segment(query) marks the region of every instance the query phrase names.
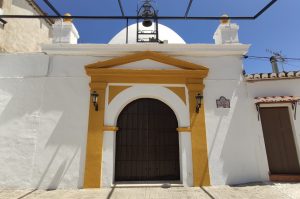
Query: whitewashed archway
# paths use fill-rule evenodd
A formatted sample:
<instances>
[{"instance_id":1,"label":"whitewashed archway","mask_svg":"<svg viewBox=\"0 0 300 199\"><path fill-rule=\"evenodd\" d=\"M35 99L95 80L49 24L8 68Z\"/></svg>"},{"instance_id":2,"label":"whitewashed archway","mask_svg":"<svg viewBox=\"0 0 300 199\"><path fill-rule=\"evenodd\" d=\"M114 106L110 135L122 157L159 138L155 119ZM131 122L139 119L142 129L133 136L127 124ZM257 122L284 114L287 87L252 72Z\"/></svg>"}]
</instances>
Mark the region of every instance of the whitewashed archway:
<instances>
[{"instance_id":1,"label":"whitewashed archway","mask_svg":"<svg viewBox=\"0 0 300 199\"><path fill-rule=\"evenodd\" d=\"M159 100L163 102L169 106L174 112L177 118L178 122L178 127L190 127L189 107L182 101L180 97L170 90L162 86L158 85L135 85L126 89L120 93L106 106L105 111L104 124L107 126L116 126L118 117L121 112L126 105L133 101L137 99L144 98L151 98ZM102 168L102 172L101 187L110 187L114 183L115 149L115 141L116 137L115 133L109 131L105 131L104 134L103 145ZM181 182L186 186L193 186L193 175L192 160L191 137L190 132L179 132L180 168Z\"/></svg>"},{"instance_id":2,"label":"whitewashed archway","mask_svg":"<svg viewBox=\"0 0 300 199\"><path fill-rule=\"evenodd\" d=\"M179 127L190 127L189 112L187 105L182 101L180 97L170 90L162 86L156 85L134 85L120 93L112 100L108 106L105 111L105 119L104 123L108 126L116 126L118 117L123 108L131 102L137 99L144 98L152 98L157 99L163 102L169 106L174 112L177 118Z\"/></svg>"}]
</instances>

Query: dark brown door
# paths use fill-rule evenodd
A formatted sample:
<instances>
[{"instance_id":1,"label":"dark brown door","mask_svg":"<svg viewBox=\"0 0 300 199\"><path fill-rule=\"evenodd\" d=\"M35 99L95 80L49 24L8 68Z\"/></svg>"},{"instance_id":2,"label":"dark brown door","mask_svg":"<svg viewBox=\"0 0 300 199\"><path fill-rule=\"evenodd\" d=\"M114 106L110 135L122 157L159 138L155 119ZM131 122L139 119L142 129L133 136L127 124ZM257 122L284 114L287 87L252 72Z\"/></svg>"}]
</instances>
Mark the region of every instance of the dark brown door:
<instances>
[{"instance_id":1,"label":"dark brown door","mask_svg":"<svg viewBox=\"0 0 300 199\"><path fill-rule=\"evenodd\" d=\"M117 124L119 128L116 137L116 154L115 177L115 181L133 181L178 180L180 179L179 157L179 146L178 133L176 129L178 126L176 117L173 111L164 103L158 100L145 98L136 100L125 107L119 116Z\"/></svg>"},{"instance_id":2,"label":"dark brown door","mask_svg":"<svg viewBox=\"0 0 300 199\"><path fill-rule=\"evenodd\" d=\"M269 166L270 174L300 174L300 170L296 147L292 129L289 112L287 107L270 107L266 108L261 108L260 111L261 118L264 137L267 155Z\"/></svg>"}]
</instances>

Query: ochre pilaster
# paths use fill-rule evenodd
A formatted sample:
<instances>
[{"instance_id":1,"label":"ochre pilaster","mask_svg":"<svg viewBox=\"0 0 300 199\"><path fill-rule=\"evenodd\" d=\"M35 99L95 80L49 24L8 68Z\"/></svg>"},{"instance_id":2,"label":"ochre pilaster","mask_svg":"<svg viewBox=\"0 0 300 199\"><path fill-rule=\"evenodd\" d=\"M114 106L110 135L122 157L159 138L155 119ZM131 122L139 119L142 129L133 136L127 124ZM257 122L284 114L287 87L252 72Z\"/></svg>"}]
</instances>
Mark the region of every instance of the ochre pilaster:
<instances>
[{"instance_id":1,"label":"ochre pilaster","mask_svg":"<svg viewBox=\"0 0 300 199\"><path fill-rule=\"evenodd\" d=\"M95 91L99 94L98 101L98 110L96 112L91 98L90 101L89 122L87 138L86 158L85 163L84 184L84 188L99 188L101 183L100 181L101 177L101 172L102 150L103 141L104 121L105 97L105 92L107 85L106 83L90 83L91 91Z\"/></svg>"},{"instance_id":2,"label":"ochre pilaster","mask_svg":"<svg viewBox=\"0 0 300 199\"><path fill-rule=\"evenodd\" d=\"M195 96L199 93L203 93L204 85L202 84L187 84L189 96L190 114L190 123L192 143L192 148L193 168L194 186L205 186L210 185L209 169L208 164L208 156L207 145L206 132L205 119L204 104L204 100L198 113L196 113L196 101Z\"/></svg>"}]
</instances>

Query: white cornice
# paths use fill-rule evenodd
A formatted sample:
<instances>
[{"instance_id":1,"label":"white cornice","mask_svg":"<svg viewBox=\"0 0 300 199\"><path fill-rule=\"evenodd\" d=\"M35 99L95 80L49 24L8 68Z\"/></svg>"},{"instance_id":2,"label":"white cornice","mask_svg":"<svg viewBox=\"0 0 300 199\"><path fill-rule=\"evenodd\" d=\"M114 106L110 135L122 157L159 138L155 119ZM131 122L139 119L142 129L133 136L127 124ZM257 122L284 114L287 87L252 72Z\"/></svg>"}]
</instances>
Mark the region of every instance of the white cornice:
<instances>
[{"instance_id":1,"label":"white cornice","mask_svg":"<svg viewBox=\"0 0 300 199\"><path fill-rule=\"evenodd\" d=\"M65 55L98 56L109 56L124 55L136 52L145 51L151 51L162 52L170 55L181 56L239 56L243 55L247 53L250 46L245 44L226 45L204 44L119 44L78 44L74 45L70 44L46 44L42 46L42 51L48 54L57 55Z\"/></svg>"}]
</instances>

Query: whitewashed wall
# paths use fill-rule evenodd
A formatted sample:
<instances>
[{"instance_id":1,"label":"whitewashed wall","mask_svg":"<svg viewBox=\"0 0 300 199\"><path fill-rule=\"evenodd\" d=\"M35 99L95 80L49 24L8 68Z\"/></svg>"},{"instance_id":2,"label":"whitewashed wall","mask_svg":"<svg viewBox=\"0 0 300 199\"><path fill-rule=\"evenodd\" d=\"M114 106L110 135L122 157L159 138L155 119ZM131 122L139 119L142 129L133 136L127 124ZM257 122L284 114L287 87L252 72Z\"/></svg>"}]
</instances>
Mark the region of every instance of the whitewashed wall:
<instances>
[{"instance_id":1,"label":"whitewashed wall","mask_svg":"<svg viewBox=\"0 0 300 199\"><path fill-rule=\"evenodd\" d=\"M185 60L204 65L210 69L208 77L205 80L205 88L204 95L206 122L209 162L211 182L213 185L234 184L238 184L259 181L269 181L268 172L269 172L262 130L260 121L258 121L256 108L254 104L254 97L261 96L288 95L300 96L299 80L269 81L250 83L245 82L242 77L242 67L243 65L241 56L198 57L185 56L180 58ZM231 109L216 108L216 102L222 95L231 100ZM300 123L291 119L296 130L296 143L300 155Z\"/></svg>"},{"instance_id":2,"label":"whitewashed wall","mask_svg":"<svg viewBox=\"0 0 300 199\"><path fill-rule=\"evenodd\" d=\"M207 136L209 152L209 160L211 180L213 185L232 184L236 184L260 181L269 181L268 175L269 171L261 123L258 119L258 114L254 102L254 97L265 96L287 95L296 96L300 96L299 79L276 81L265 81L250 83L243 81L241 77L241 70L242 63L237 64L238 59L231 58L232 63L223 60L214 65L210 65L211 70L209 75L205 82L205 92L204 97L205 103ZM231 109L216 109L216 100L221 96L231 99ZM292 118L290 119L295 130L296 143L299 157L300 153L300 123ZM298 112L297 117L300 117Z\"/></svg>"},{"instance_id":3,"label":"whitewashed wall","mask_svg":"<svg viewBox=\"0 0 300 199\"><path fill-rule=\"evenodd\" d=\"M205 81L205 89L204 96L208 147L209 163L211 182L213 185L236 184L257 181L262 181L266 180L265 174L260 171L261 163L257 156L257 149L259 145L257 136L252 129L253 124L256 120L256 114L254 105L249 101L245 83L242 79L242 61L241 56L226 56L224 57L219 57L199 59L199 62L209 67L210 71L208 76ZM231 109L216 108L216 102L222 95L231 101Z\"/></svg>"},{"instance_id":4,"label":"whitewashed wall","mask_svg":"<svg viewBox=\"0 0 300 199\"><path fill-rule=\"evenodd\" d=\"M227 79L229 80L206 80L206 88L204 97L205 103L208 147L211 181L213 185L232 184L237 184L250 182L267 180L260 171L261 161L258 159L256 151L259 145L257 135L252 128L253 124L256 120L256 114L254 105L248 100L245 84L243 81ZM221 95L231 100L231 109L216 108L216 100L220 98Z\"/></svg>"},{"instance_id":5,"label":"whitewashed wall","mask_svg":"<svg viewBox=\"0 0 300 199\"><path fill-rule=\"evenodd\" d=\"M0 57L0 163L1 167L0 176L0 187L13 188L73 188L82 187L83 181L83 172L85 159L86 139L88 120L89 94L89 79L85 74L83 66L89 63L93 63L96 58L83 57L59 56L51 57L41 54L24 54L12 55L2 54Z\"/></svg>"},{"instance_id":6,"label":"whitewashed wall","mask_svg":"<svg viewBox=\"0 0 300 199\"><path fill-rule=\"evenodd\" d=\"M42 54L0 54L0 166L0 187L13 188L75 188L82 187L88 120L89 94L89 79L84 72L84 65L112 57L88 56L47 55ZM299 80L271 81L252 83L244 82L241 75L242 69L242 61L241 56L182 56L178 58L207 66L210 70L209 74L205 81L205 90L204 94L209 161L211 181L213 185L232 184L268 180L268 168L261 127L254 104L253 98L257 96L280 95L300 95ZM231 109L216 109L216 100L221 96L231 99ZM166 69L170 67L165 65L158 66L149 61L149 66ZM300 123L295 122L295 127L299 133ZM133 65L135 69L138 65Z\"/></svg>"}]
</instances>

